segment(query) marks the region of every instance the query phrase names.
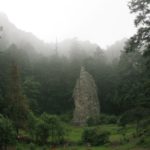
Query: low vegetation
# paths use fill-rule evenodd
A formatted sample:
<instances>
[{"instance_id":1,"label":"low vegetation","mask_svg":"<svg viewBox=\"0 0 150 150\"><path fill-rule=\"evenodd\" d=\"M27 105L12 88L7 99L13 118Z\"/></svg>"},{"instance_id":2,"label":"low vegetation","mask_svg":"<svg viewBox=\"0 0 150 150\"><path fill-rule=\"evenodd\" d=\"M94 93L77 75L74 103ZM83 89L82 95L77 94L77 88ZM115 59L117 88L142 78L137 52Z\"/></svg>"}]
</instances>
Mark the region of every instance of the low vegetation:
<instances>
[{"instance_id":1,"label":"low vegetation","mask_svg":"<svg viewBox=\"0 0 150 150\"><path fill-rule=\"evenodd\" d=\"M115 124L103 125L96 126L90 127L77 127L67 124L67 129L69 129L64 137L64 141L61 143L52 143L50 136L47 141L47 143L41 143L34 141L27 142L25 141L20 142L16 144L16 149L19 150L27 150L25 149L34 150L48 150L52 149L61 150L112 150L149 150L150 144L150 136L144 136L146 137L140 136L135 136L136 132L135 128L135 124L133 124L127 125L125 129L122 129L122 127Z\"/></svg>"},{"instance_id":2,"label":"low vegetation","mask_svg":"<svg viewBox=\"0 0 150 150\"><path fill-rule=\"evenodd\" d=\"M103 50L96 45L82 43L77 40L73 40L69 56L62 56L57 53L46 56L39 55L30 44L25 46L17 45L13 44L9 46L7 42L0 45L0 150L57 150L143 150L150 150L150 35L150 22L149 18L150 14L150 0L130 0L129 5L131 12L136 14L135 24L137 27L137 33L127 41L124 49L121 53L120 59L111 62L107 61ZM92 75L96 82L98 95L101 107L101 114L92 118L87 118L87 125L83 127L72 126L72 117L74 106L72 98L73 89L81 67L84 65L87 71ZM92 49L92 53L88 56L81 47ZM30 57L30 51L32 55Z\"/></svg>"}]
</instances>

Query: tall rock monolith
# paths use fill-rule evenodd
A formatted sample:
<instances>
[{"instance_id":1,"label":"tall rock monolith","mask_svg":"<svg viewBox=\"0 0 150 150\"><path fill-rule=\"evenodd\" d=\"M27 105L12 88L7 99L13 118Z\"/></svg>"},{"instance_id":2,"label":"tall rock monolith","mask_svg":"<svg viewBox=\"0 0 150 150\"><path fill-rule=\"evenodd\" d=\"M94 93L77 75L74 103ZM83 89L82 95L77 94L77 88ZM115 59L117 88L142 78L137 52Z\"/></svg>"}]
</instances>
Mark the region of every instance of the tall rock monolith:
<instances>
[{"instance_id":1,"label":"tall rock monolith","mask_svg":"<svg viewBox=\"0 0 150 150\"><path fill-rule=\"evenodd\" d=\"M97 88L94 80L92 76L86 71L84 67L81 67L80 77L79 78L76 83L76 85L74 89L73 96L75 107L74 113L73 116L73 124L81 126L86 125L87 120L89 117L93 117L92 118L99 115L100 113L100 108L98 96L97 92Z\"/></svg>"}]
</instances>

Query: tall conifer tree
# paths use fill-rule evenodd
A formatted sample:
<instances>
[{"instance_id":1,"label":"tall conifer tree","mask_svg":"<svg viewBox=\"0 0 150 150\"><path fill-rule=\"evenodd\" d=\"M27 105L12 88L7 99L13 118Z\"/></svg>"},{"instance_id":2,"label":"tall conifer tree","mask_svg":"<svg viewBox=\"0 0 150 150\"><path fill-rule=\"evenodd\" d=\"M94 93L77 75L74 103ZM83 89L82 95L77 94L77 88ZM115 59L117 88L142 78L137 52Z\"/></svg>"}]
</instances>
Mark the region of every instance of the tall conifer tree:
<instances>
[{"instance_id":1,"label":"tall conifer tree","mask_svg":"<svg viewBox=\"0 0 150 150\"><path fill-rule=\"evenodd\" d=\"M29 110L26 97L25 96L22 92L20 76L19 71L17 64L13 63L11 67L11 71L9 85L8 99L7 97L8 103L8 115L13 122L16 128L17 133L19 133L19 129L24 127L24 126L26 122L28 110Z\"/></svg>"}]
</instances>

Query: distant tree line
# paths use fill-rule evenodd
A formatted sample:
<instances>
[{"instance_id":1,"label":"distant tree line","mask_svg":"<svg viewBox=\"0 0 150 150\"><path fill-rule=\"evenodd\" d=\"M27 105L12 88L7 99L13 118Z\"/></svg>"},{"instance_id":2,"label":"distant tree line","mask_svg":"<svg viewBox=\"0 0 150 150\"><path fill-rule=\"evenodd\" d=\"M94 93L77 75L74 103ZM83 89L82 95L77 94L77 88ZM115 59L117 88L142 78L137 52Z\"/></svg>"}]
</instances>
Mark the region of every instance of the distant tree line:
<instances>
[{"instance_id":1,"label":"distant tree line","mask_svg":"<svg viewBox=\"0 0 150 150\"><path fill-rule=\"evenodd\" d=\"M149 120L150 100L150 22L149 18L150 12L150 0L130 0L129 7L132 13L136 13L135 24L138 30L136 34L128 40L124 49L121 54L120 59L111 63L107 60L103 50L98 46L93 49L93 54L87 55L78 41L75 41L71 48L71 52L69 56L58 55L58 53L48 56L41 55L35 51L28 45L22 48L14 44L13 44L6 49L0 48L0 115L0 124L3 122L9 127L11 123L7 119L11 120L17 134L19 135L19 129L25 129L28 118L30 113L34 113L31 119L34 123L34 114L41 115L40 120L37 124L36 130L33 134L35 137L37 132L43 133L45 135L38 134L35 140L45 143L50 135L52 140L59 141L63 139L62 127L61 127L57 118L46 115L47 114L42 115L44 112L57 115L64 114L72 114L74 107L74 103L72 97L73 90L82 65L92 74L96 82L102 113L121 116L120 120L122 125L125 125L129 122L135 121L137 125L137 131L143 120ZM58 127L56 131L53 128L53 122ZM11 129L10 131L12 138L14 135ZM0 125L0 128L3 129L4 125ZM5 146L5 143L2 143L1 147ZM53 137L54 133L58 136ZM9 139L5 139L8 141L9 144Z\"/></svg>"}]
</instances>

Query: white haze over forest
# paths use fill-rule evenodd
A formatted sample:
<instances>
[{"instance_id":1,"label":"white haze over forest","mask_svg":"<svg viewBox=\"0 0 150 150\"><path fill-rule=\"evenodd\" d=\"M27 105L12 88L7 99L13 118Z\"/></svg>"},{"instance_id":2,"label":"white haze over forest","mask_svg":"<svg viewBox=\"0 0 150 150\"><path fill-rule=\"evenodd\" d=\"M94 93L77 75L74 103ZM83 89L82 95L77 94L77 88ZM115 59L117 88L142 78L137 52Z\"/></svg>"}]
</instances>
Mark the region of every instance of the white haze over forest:
<instances>
[{"instance_id":1,"label":"white haze over forest","mask_svg":"<svg viewBox=\"0 0 150 150\"><path fill-rule=\"evenodd\" d=\"M11 22L16 25L20 29L28 32L32 32L35 35L42 40L46 42L55 42L57 36L58 41L61 41L65 39L77 37L80 40L88 40L92 42L100 45L100 47L105 48L109 45L113 44L115 42L124 38L128 38L134 34L136 30L133 23L134 16L130 14L127 4L129 2L126 0L12 0L14 1L8 0L0 0L0 11L6 14Z\"/></svg>"}]
</instances>

